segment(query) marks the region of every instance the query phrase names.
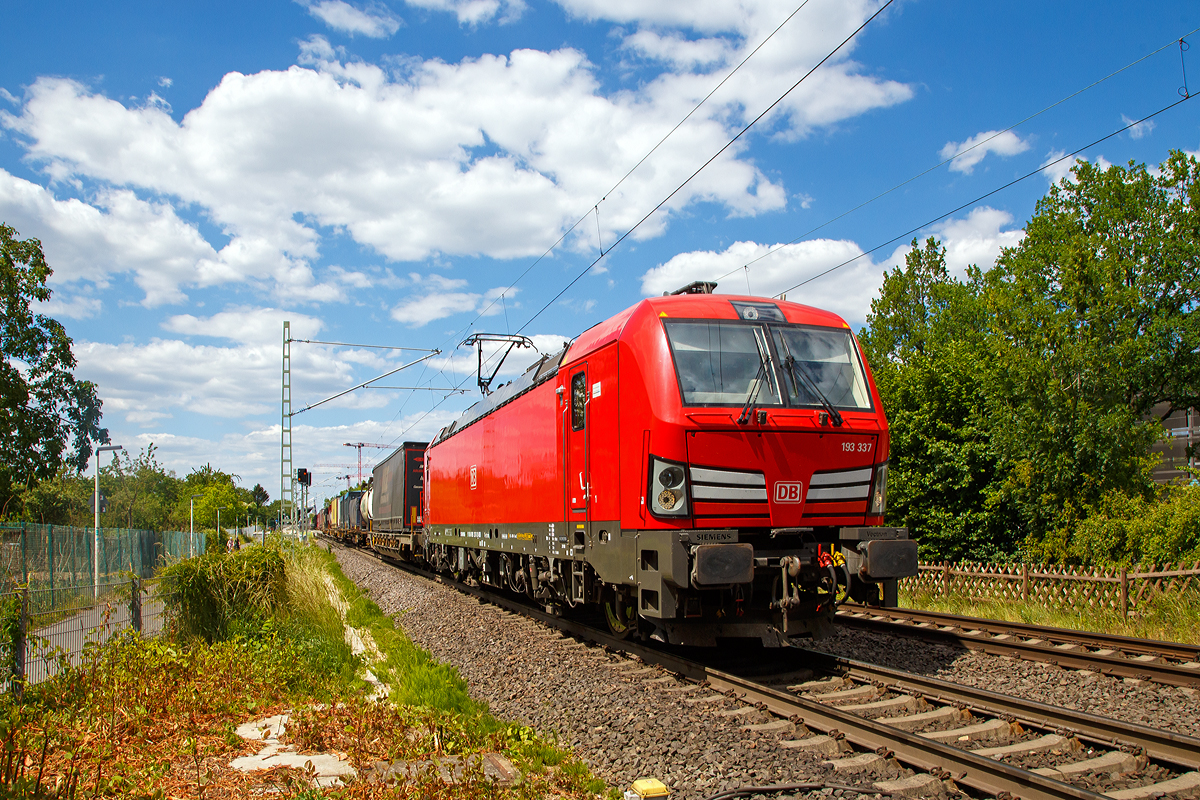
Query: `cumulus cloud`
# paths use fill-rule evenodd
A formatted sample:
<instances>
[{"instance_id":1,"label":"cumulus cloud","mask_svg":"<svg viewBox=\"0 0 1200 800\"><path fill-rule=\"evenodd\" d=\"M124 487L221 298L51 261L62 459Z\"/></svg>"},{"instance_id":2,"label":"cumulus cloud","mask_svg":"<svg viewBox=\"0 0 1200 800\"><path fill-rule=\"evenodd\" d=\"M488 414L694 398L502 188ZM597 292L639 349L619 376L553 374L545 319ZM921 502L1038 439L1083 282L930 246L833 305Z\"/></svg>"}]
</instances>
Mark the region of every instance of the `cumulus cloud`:
<instances>
[{"instance_id":1,"label":"cumulus cloud","mask_svg":"<svg viewBox=\"0 0 1200 800\"><path fill-rule=\"evenodd\" d=\"M397 31L401 23L385 6L379 3L370 3L364 8L359 8L341 0L319 0L315 2L296 1L304 5L312 16L319 19L331 28L350 35L360 34L372 38L388 38Z\"/></svg>"},{"instance_id":2,"label":"cumulus cloud","mask_svg":"<svg viewBox=\"0 0 1200 800\"><path fill-rule=\"evenodd\" d=\"M796 284L861 255L863 251L856 243L842 240L819 239L794 244L772 245L749 242L736 242L723 251L696 251L680 254L646 272L642 277L642 292L650 296L673 290L697 280L718 280L717 293L770 297L785 291ZM833 280L819 279L803 287L788 292L788 300L818 307L838 313L852 320L863 320L871 298L883 278L870 258L861 258L838 269ZM756 262L746 270L740 268L752 261Z\"/></svg>"},{"instance_id":3,"label":"cumulus cloud","mask_svg":"<svg viewBox=\"0 0 1200 800\"><path fill-rule=\"evenodd\" d=\"M1122 114L1121 116L1122 120L1126 126L1133 126L1127 131L1130 138L1136 140L1140 139L1149 134L1154 130L1156 123L1154 120L1147 120L1134 124L1135 120Z\"/></svg>"},{"instance_id":4,"label":"cumulus cloud","mask_svg":"<svg viewBox=\"0 0 1200 800\"><path fill-rule=\"evenodd\" d=\"M943 159L955 158L950 164L950 170L970 174L976 166L990 153L1005 156L1012 156L1029 150L1029 144L1011 131L1000 132L994 131L984 131L960 143L951 141L944 146L938 154Z\"/></svg>"},{"instance_id":5,"label":"cumulus cloud","mask_svg":"<svg viewBox=\"0 0 1200 800\"><path fill-rule=\"evenodd\" d=\"M864 322L887 269L901 265L910 248L906 245L897 248L889 255L875 260L863 255L863 249L852 241L819 239L792 244L770 245L751 242L736 242L723 251L694 251L680 254L642 274L642 292L648 296L659 295L698 280L718 281L717 293L772 297L786 291L788 300L833 311L856 326ZM960 277L970 263L986 269L993 264L1002 247L1017 246L1025 233L1011 229L1012 215L986 206L973 209L965 219L950 219L930 231L947 249L947 268ZM790 288L810 279L814 280L796 289Z\"/></svg>"},{"instance_id":6,"label":"cumulus cloud","mask_svg":"<svg viewBox=\"0 0 1200 800\"><path fill-rule=\"evenodd\" d=\"M706 38L695 40L686 39L680 33L663 35L651 30L640 30L625 38L623 43L624 47L642 56L667 62L677 67L690 68L726 61L730 55L730 42L721 38Z\"/></svg>"},{"instance_id":7,"label":"cumulus cloud","mask_svg":"<svg viewBox=\"0 0 1200 800\"><path fill-rule=\"evenodd\" d=\"M455 14L460 24L478 25L497 17L503 23L514 21L526 10L526 4L521 0L405 0L409 6L431 10L450 12Z\"/></svg>"},{"instance_id":8,"label":"cumulus cloud","mask_svg":"<svg viewBox=\"0 0 1200 800\"><path fill-rule=\"evenodd\" d=\"M449 279L437 274L424 276L414 273L410 277L419 296L411 297L394 307L391 312L392 318L414 328L424 326L430 322L460 313L469 312L492 316L502 313L506 307L515 307L514 297L519 290L512 287L495 287L483 293L456 291L467 286L467 280Z\"/></svg>"},{"instance_id":9,"label":"cumulus cloud","mask_svg":"<svg viewBox=\"0 0 1200 800\"><path fill-rule=\"evenodd\" d=\"M1059 150L1050 152L1042 163L1042 167L1048 167L1043 171L1051 185L1064 180L1072 180L1072 175L1071 171L1075 166L1077 162L1087 162L1091 160L1083 156L1077 156L1073 158L1063 158L1066 152ZM1101 156L1096 159L1097 166L1103 170L1111 167L1111 162Z\"/></svg>"},{"instance_id":10,"label":"cumulus cloud","mask_svg":"<svg viewBox=\"0 0 1200 800\"><path fill-rule=\"evenodd\" d=\"M946 250L946 266L951 274L961 278L969 265L976 265L985 270L993 266L1002 248L1017 246L1025 235L1021 228L1012 229L1013 217L1009 212L982 206L972 210L965 219L954 219L948 220L935 227L933 233L943 244Z\"/></svg>"}]
</instances>

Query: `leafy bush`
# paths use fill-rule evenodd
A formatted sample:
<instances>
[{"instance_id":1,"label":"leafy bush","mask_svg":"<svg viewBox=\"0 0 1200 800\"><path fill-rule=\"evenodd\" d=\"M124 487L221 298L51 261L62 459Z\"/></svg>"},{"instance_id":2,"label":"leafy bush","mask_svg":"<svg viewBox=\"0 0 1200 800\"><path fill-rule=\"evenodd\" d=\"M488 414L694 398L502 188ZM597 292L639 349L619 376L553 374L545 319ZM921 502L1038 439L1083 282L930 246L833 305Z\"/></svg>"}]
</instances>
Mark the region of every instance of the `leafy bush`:
<instances>
[{"instance_id":1,"label":"leafy bush","mask_svg":"<svg viewBox=\"0 0 1200 800\"><path fill-rule=\"evenodd\" d=\"M162 572L162 598L176 633L184 637L199 637L210 643L223 640L240 631L258 629L270 617L284 608L286 597L286 570L284 558L278 550L264 547L249 547L230 553L211 552L171 564Z\"/></svg>"},{"instance_id":2,"label":"leafy bush","mask_svg":"<svg viewBox=\"0 0 1200 800\"><path fill-rule=\"evenodd\" d=\"M1107 493L1086 518L1075 527L1066 544L1068 559L1085 564L1102 566L1113 565L1161 564L1200 561L1200 486L1168 486L1161 489L1149 500L1116 492Z\"/></svg>"}]
</instances>

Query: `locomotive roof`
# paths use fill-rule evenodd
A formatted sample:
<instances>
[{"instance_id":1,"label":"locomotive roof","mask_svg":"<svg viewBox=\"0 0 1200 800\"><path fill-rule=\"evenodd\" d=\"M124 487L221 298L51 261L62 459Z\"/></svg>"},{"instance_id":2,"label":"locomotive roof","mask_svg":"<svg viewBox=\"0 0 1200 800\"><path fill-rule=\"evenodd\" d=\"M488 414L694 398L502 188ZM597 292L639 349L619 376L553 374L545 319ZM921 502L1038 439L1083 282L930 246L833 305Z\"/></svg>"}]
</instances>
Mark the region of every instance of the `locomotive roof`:
<instances>
[{"instance_id":1,"label":"locomotive roof","mask_svg":"<svg viewBox=\"0 0 1200 800\"><path fill-rule=\"evenodd\" d=\"M577 360L620 338L628 325L645 325L660 318L741 320L740 316L733 303L774 304L789 323L844 328L850 327L842 318L831 312L798 303L754 296L699 294L683 294L648 298L589 328L561 350L553 355L544 356L532 365L518 378L506 384L468 408L461 417L439 432L431 444L436 444L556 375L560 366Z\"/></svg>"}]
</instances>

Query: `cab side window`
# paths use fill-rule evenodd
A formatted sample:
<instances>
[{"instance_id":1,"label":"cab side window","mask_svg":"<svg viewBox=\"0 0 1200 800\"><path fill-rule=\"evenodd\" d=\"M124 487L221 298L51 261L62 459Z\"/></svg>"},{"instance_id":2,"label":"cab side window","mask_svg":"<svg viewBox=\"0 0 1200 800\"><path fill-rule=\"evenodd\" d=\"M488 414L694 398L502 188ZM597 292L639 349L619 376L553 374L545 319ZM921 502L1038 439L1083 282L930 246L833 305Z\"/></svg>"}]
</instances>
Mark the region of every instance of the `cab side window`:
<instances>
[{"instance_id":1,"label":"cab side window","mask_svg":"<svg viewBox=\"0 0 1200 800\"><path fill-rule=\"evenodd\" d=\"M571 412L572 430L577 431L583 430L585 425L587 396L586 373L580 372L572 376L571 387Z\"/></svg>"}]
</instances>

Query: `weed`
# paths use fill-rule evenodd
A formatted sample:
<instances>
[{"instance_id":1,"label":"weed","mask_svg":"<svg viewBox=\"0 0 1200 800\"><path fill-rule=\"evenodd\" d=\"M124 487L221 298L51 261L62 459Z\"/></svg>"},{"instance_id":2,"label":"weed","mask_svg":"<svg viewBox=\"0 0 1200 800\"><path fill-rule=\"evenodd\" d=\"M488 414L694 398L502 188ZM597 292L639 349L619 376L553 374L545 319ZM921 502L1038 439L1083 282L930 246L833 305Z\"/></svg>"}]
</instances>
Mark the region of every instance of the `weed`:
<instances>
[{"instance_id":1,"label":"weed","mask_svg":"<svg viewBox=\"0 0 1200 800\"><path fill-rule=\"evenodd\" d=\"M987 600L958 596L944 597L927 593L911 594L902 592L899 600L902 607L1046 626L1196 644L1200 644L1200 591L1156 593L1139 603L1138 610L1125 619L1118 611L1109 608L1091 607L1076 610L1052 607L1032 602Z\"/></svg>"}]
</instances>

